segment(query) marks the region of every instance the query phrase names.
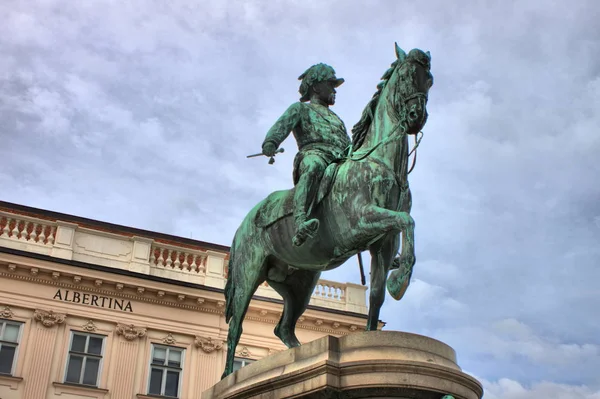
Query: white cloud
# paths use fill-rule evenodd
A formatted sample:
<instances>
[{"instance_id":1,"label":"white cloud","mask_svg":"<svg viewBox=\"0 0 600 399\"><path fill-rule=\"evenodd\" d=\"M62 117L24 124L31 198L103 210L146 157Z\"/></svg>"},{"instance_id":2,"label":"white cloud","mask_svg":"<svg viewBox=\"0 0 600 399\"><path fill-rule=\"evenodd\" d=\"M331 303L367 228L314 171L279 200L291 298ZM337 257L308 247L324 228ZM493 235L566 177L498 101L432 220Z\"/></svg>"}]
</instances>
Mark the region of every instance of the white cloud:
<instances>
[{"instance_id":1,"label":"white cloud","mask_svg":"<svg viewBox=\"0 0 600 399\"><path fill-rule=\"evenodd\" d=\"M416 3L372 0L369 5L338 0L293 2L260 0L239 2L217 0L162 3L105 1L68 2L62 1L0 1L0 95L0 182L3 200L174 234L228 245L245 212L272 191L290 187L295 143L290 139L273 167L261 159L245 159L245 155L258 152L266 130L298 95L298 75L314 62L329 62L347 82L340 87L335 110L351 128L374 91L379 77L394 59L393 43L431 50L435 81L428 104L430 116L411 181L416 232L417 262L410 288L401 303L388 298L381 315L388 327L431 335L455 346L461 364L496 382L503 376L525 384L535 381L554 381L556 392L566 392L560 382L593 385L600 362L598 354L600 323L593 315L600 303L596 285L600 278L598 243L600 144L597 128L600 124L599 32L593 0L563 7L527 0L516 10L510 2L485 2L458 8L440 0ZM324 277L359 282L356 259ZM517 395L520 388L504 379L489 389L492 395ZM543 385L523 385L524 394L545 389Z\"/></svg>"},{"instance_id":2,"label":"white cloud","mask_svg":"<svg viewBox=\"0 0 600 399\"><path fill-rule=\"evenodd\" d=\"M596 391L584 385L580 386L575 385L559 384L551 382L541 382L533 384L528 387L523 385L516 381L507 378L503 378L493 382L482 380L484 388L484 398L487 399L600 399L600 391Z\"/></svg>"}]
</instances>

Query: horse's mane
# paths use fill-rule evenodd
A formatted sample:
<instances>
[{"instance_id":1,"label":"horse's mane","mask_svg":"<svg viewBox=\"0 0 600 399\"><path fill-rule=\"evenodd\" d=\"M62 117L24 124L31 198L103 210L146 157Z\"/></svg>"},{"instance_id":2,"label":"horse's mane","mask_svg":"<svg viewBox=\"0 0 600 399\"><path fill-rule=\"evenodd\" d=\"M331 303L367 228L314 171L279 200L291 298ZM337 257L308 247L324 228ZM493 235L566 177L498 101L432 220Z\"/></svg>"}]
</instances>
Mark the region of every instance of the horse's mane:
<instances>
[{"instance_id":1,"label":"horse's mane","mask_svg":"<svg viewBox=\"0 0 600 399\"><path fill-rule=\"evenodd\" d=\"M360 148L364 142L374 117L374 112L378 104L382 92L389 80L395 68L398 65L399 61L398 59L392 63L390 67L381 78L381 82L377 86L377 90L363 111L361 118L352 128L352 142L353 150Z\"/></svg>"}]
</instances>

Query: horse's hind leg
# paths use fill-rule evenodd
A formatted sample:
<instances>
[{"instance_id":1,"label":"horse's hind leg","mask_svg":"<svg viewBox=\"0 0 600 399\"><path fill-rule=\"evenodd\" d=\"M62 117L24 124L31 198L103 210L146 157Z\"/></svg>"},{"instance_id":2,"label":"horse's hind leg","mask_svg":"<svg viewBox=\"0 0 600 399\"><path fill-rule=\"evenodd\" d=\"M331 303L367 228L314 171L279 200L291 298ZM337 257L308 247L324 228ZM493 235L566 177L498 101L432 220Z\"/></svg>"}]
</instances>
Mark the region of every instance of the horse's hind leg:
<instances>
[{"instance_id":1,"label":"horse's hind leg","mask_svg":"<svg viewBox=\"0 0 600 399\"><path fill-rule=\"evenodd\" d=\"M243 330L242 325L248 307L252 297L259 285L265 281L265 261L266 257L259 255L260 250L246 246L246 251L252 251L251 259L246 262L235 265L238 270L234 272L232 284L234 284L234 292L231 299L233 312L229 321L229 328L227 340L227 353L225 370L221 378L223 378L232 373L235 356L235 351L240 339ZM244 253L237 253L235 259L236 263L240 254L243 259Z\"/></svg>"},{"instance_id":2,"label":"horse's hind leg","mask_svg":"<svg viewBox=\"0 0 600 399\"><path fill-rule=\"evenodd\" d=\"M284 301L284 308L281 319L275 329L275 335L279 337L285 345L289 348L300 346L300 343L295 334L295 327L298 319L304 313L312 295L321 273L312 271L302 270L296 270L282 282L269 281L269 283L282 297Z\"/></svg>"}]
</instances>

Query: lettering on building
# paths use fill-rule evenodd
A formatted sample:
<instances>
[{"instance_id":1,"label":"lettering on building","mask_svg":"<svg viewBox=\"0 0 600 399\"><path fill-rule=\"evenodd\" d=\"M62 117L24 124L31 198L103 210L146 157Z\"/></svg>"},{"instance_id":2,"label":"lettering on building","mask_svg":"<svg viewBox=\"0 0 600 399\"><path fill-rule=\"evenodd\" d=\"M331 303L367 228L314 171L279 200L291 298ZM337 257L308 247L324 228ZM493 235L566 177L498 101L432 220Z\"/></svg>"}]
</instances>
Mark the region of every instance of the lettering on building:
<instances>
[{"instance_id":1,"label":"lettering on building","mask_svg":"<svg viewBox=\"0 0 600 399\"><path fill-rule=\"evenodd\" d=\"M131 302L127 300L119 299L93 294L59 289L54 296L53 299L67 302L76 303L117 310L132 312Z\"/></svg>"}]
</instances>

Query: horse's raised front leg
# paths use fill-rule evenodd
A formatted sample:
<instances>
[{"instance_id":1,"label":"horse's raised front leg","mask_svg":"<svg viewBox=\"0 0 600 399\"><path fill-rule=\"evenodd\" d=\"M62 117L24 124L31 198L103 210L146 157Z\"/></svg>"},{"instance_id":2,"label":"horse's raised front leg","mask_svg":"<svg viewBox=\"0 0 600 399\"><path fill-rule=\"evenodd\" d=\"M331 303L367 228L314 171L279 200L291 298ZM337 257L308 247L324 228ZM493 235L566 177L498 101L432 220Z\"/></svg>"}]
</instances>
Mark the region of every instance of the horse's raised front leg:
<instances>
[{"instance_id":1,"label":"horse's raised front leg","mask_svg":"<svg viewBox=\"0 0 600 399\"><path fill-rule=\"evenodd\" d=\"M366 331L372 331L377 330L378 326L380 311L385 299L385 287L387 274L391 266L399 244L399 236L394 233L390 233L384 238L370 247L371 256L371 274L370 289L369 308L368 321Z\"/></svg>"},{"instance_id":2,"label":"horse's raised front leg","mask_svg":"<svg viewBox=\"0 0 600 399\"><path fill-rule=\"evenodd\" d=\"M402 298L408 287L415 262L414 226L405 230L402 235L402 251L397 262L398 269L392 272L387 280L387 290L394 299L399 300ZM400 210L404 212L410 213L412 205L412 196L409 188L407 189L400 205Z\"/></svg>"},{"instance_id":3,"label":"horse's raised front leg","mask_svg":"<svg viewBox=\"0 0 600 399\"><path fill-rule=\"evenodd\" d=\"M371 237L385 234L392 231L399 232L404 232L408 230L414 230L414 220L408 212L395 211L372 205L364 208L359 217L357 225L358 230L358 235L363 235L366 237ZM414 252L414 248L406 248L407 252Z\"/></svg>"},{"instance_id":4,"label":"horse's raised front leg","mask_svg":"<svg viewBox=\"0 0 600 399\"><path fill-rule=\"evenodd\" d=\"M387 280L388 292L396 299L400 299L406 290L415 260L414 233L414 221L410 215L411 200L410 191L403 200L401 204L402 211L394 211L372 205L365 208L360 217L358 223L359 232L367 237L371 237L390 232L402 232L402 251L399 261L399 269L392 272Z\"/></svg>"},{"instance_id":5,"label":"horse's raised front leg","mask_svg":"<svg viewBox=\"0 0 600 399\"><path fill-rule=\"evenodd\" d=\"M402 298L408 287L415 262L414 247L414 229L407 229L403 234L402 251L397 261L398 269L391 272L387 280L387 290L394 299L399 300ZM407 248L412 248L409 250L405 249Z\"/></svg>"}]
</instances>

